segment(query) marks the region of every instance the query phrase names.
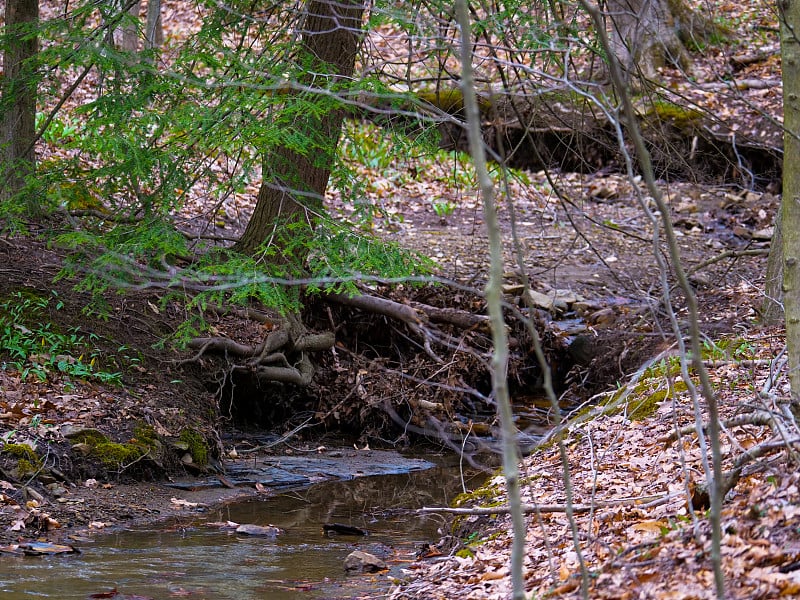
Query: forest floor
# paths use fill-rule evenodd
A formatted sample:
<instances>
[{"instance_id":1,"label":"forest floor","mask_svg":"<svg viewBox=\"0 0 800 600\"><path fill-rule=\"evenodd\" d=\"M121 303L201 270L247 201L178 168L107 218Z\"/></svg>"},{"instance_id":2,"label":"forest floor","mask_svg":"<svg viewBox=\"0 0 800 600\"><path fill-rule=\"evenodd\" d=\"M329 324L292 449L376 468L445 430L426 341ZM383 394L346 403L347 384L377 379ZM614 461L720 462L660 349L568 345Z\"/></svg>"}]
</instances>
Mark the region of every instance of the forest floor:
<instances>
[{"instance_id":1,"label":"forest floor","mask_svg":"<svg viewBox=\"0 0 800 600\"><path fill-rule=\"evenodd\" d=\"M579 191L574 198L592 209L570 216L573 223L582 218L581 242L560 232L573 230L564 212L573 206L522 206L517 224L535 265L551 265L552 283L534 276L539 291L577 294L590 307L583 318L571 313L564 322L554 315L549 327L567 338L577 319L584 334L612 335L621 345L598 351L588 368L574 371L578 378L601 372L606 390L627 384L634 391L618 411L576 424L564 438L571 464L575 503L596 507L576 517L586 564L592 575L592 597L623 598L634 587L646 597L711 597L705 519L694 522L683 493L684 481L701 481L700 452L691 433L679 445L662 442L677 422L682 426L694 422L689 401L672 357L675 349L669 334L659 332L658 274L650 257L649 232L632 197L622 193L613 202L589 200ZM218 413L218 399L197 364L180 362L191 354L155 349L152 345L179 325L183 315L178 304L163 305L157 291L110 296L109 318L87 325L80 309L89 301L67 281L53 281L64 255L30 238L9 238L0 247L4 257L0 298L19 290L60 298L64 307L49 306L47 316L54 326L68 329L80 323L112 357L125 345L132 360L123 365L123 387L51 374L44 382L8 369L0 372L3 393L0 420L4 440L35 446L45 461L47 475L32 479L17 472L16 458L3 453L3 502L0 506L0 538L10 543L37 538L63 541L88 538L103 530L153 519L192 518L200 507L260 493L252 487L184 492L165 486L158 468L140 464L124 470L109 469L76 451L65 435L86 428L98 429L116 442L130 441L135 424L149 423L164 440L175 440L189 426L220 442L213 453L221 462L233 448L249 444L230 421L203 418ZM781 355L783 332L759 326L766 253L736 255L736 250L765 250L769 243L752 234L768 227L778 200L770 193L735 195L725 188L679 184L686 194L672 216L681 224L681 243L688 268L732 252L694 273L712 374L724 417L732 419L726 448L728 465L745 450L769 438L771 429L758 420L747 426L748 415L771 410L765 404L787 396L785 376L773 381L771 360ZM779 569L800 559L796 523L797 473L776 456L751 467L726 502L726 573L737 591L734 597L752 598L794 593L792 573L782 574ZM408 580L395 593L397 598L507 597L508 524L504 517L463 517L441 551L450 558L431 557L408 570ZM578 594L577 559L561 508L565 500L557 451L552 445L523 462L525 501L545 505L542 516L531 520L526 563L527 587L565 597ZM457 264L459 254L467 262L479 254L483 235L478 214L471 208L459 208L445 221L421 203L402 224L404 240L442 260L443 269L480 273L478 263ZM323 415L348 397L345 388L326 388L314 410ZM287 440L291 446L311 448L325 442L315 428ZM629 341L649 339L645 349L637 346L634 369L620 367ZM501 487L476 494L476 505L503 503ZM224 317L213 326L226 332L253 326L251 322ZM379 445L397 438L390 427L357 443ZM386 393L378 377L364 379L368 399ZM661 353L664 360L632 381L629 373ZM170 473L198 474L172 453ZM653 405L654 413L630 420L637 402ZM529 411L536 398L515 397L520 412ZM603 179L603 185L626 186L614 176ZM514 269L508 270L508 285L519 283ZM156 479L135 484L129 475ZM423 389L405 391L410 402ZM349 410L365 410L354 398ZM341 356L340 369L353 365ZM298 423L290 418L283 432Z\"/></svg>"},{"instance_id":2,"label":"forest floor","mask_svg":"<svg viewBox=\"0 0 800 600\"><path fill-rule=\"evenodd\" d=\"M586 388L578 400L609 390L631 390L615 409L583 412L563 435L577 509L574 534L564 512L566 500L558 445L547 445L522 462L524 500L540 509L530 515L525 566L526 590L554 597L579 597L581 563L588 573L591 598L711 598L708 521L687 508L687 498L704 507L694 488L702 479L702 452L696 435L685 431L675 443L669 433L696 420L684 375L676 369L676 342L664 319L660 274L653 256L652 227L639 204L640 183L612 174L531 173L509 182L512 202L500 206L504 239L511 240L512 204L524 265L506 251L506 299L518 305L523 271L536 291L564 304L542 312L554 351L566 349L577 334L596 340L591 352L562 372L564 391ZM5 444L35 448L43 463L28 471L11 451L0 453L0 538L5 544L37 538L59 541L141 521L194 515L193 503L212 504L259 493L254 487L185 492L164 486L163 473L189 475L222 466L233 449L250 443L221 408L222 365L189 360L193 354L154 346L180 326L186 314L178 302L163 303L162 291L140 291L108 296L107 319L89 321L82 311L90 299L69 281L55 279L67 254L33 237L0 239L0 302L21 291L29 301L46 299L44 309L19 327L50 323L60 332L80 331L96 336L81 342L97 359L96 372L121 372L121 385L51 372L42 380L5 366L0 372L0 434ZM778 367L784 346L783 331L760 326L767 253L779 197L768 185L743 190L735 182L663 182L683 255L698 297L708 364L726 426L723 444L726 470L754 447L765 455L745 464L741 478L725 499L723 561L731 598L793 597L800 594L799 474L773 439L788 392L786 376ZM485 235L478 197L455 191L453 167L414 159L360 171L376 213L358 224L434 259L441 276L468 288L401 288L382 292L395 299L482 310L479 292L487 272ZM374 356L341 347L325 356L319 383L299 400L291 394L262 417L291 431L312 415L319 424L289 439L293 445L311 449L322 443L329 422L348 423L358 446L413 443L370 400L399 395L410 405L438 391L405 383L400 393ZM509 537L507 516L460 516L439 550L411 566L392 594L394 598L507 598ZM144 460L112 469L68 440L77 431L98 430L115 442L130 443L144 423L168 446L159 464ZM255 194L253 188L210 216L201 203L188 202L185 227L195 232L202 221L212 232L231 237L241 232ZM762 106L743 117L742 128L755 131L780 102L780 89L745 91L748 106ZM187 462L180 436L187 428L210 440L211 466ZM229 315L211 321L216 332L244 340L264 333L255 322ZM524 381L516 387L516 410L547 419L540 392ZM327 312L323 304L319 315L346 325L363 318L363 334L387 327L362 315ZM774 79L779 68L773 55L747 66L748 79ZM461 505L503 505L502 484L496 482ZM356 219L335 188L326 200L332 213ZM726 56L746 47L699 58L699 72L712 72ZM686 319L680 292L672 291L679 321ZM32 369L53 359L43 351L26 364ZM407 350L409 364L428 360L424 352ZM460 378L455 353L446 364ZM395 344L406 332L392 325ZM764 46L775 43L774 35L758 38ZM488 434L497 425L489 415Z\"/></svg>"}]
</instances>

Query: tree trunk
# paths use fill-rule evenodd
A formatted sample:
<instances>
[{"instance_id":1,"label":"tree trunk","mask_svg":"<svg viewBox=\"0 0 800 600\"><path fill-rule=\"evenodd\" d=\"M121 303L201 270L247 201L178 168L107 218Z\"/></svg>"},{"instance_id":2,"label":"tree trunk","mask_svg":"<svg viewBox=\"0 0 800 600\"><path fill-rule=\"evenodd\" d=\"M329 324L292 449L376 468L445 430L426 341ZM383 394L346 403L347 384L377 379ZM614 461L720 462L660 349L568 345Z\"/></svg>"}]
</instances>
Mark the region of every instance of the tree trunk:
<instances>
[{"instance_id":1,"label":"tree trunk","mask_svg":"<svg viewBox=\"0 0 800 600\"><path fill-rule=\"evenodd\" d=\"M133 52L137 51L139 42L139 28L138 23L140 12L140 1L137 1L129 7L127 11L131 18L136 20L136 22L125 23L122 29L120 48L126 51Z\"/></svg>"},{"instance_id":2,"label":"tree trunk","mask_svg":"<svg viewBox=\"0 0 800 600\"><path fill-rule=\"evenodd\" d=\"M244 233L234 248L248 254L254 254L265 241L272 238L276 226L300 219L312 222L314 213L321 208L340 136L344 112L337 109L328 112L320 117L311 116L294 125L300 135L313 141L307 152L302 154L285 147L263 156L263 180L258 194L256 206ZM361 36L361 23L364 10L363 0L308 0L302 24L302 53L311 58L310 70L320 72L332 68L332 74L328 78L328 90L352 77Z\"/></svg>"},{"instance_id":3,"label":"tree trunk","mask_svg":"<svg viewBox=\"0 0 800 600\"><path fill-rule=\"evenodd\" d=\"M784 157L781 230L783 239L783 287L789 374L792 409L796 417L800 417L800 163L800 91L800 41L796 32L800 31L800 0L787 0L778 3L781 14L782 69L784 108Z\"/></svg>"},{"instance_id":4,"label":"tree trunk","mask_svg":"<svg viewBox=\"0 0 800 600\"><path fill-rule=\"evenodd\" d=\"M143 47L147 50L160 47L163 43L163 29L161 15L161 0L147 0L146 7L146 18L144 32L144 42ZM122 29L120 48L126 51L135 52L139 49L140 31L139 21L142 7L142 0L136 0L127 10L128 14L138 22L126 23ZM124 0L122 6L127 5Z\"/></svg>"},{"instance_id":5,"label":"tree trunk","mask_svg":"<svg viewBox=\"0 0 800 600\"><path fill-rule=\"evenodd\" d=\"M22 192L26 182L26 178L34 173L36 164L34 147L35 143L35 119L37 92L37 64L38 40L35 30L38 24L39 14L39 0L7 0L5 10L5 20L7 40L3 60L2 97L0 103L0 199L7 200ZM27 200L29 209L35 212L39 207L38 202L32 197Z\"/></svg>"},{"instance_id":6,"label":"tree trunk","mask_svg":"<svg viewBox=\"0 0 800 600\"><path fill-rule=\"evenodd\" d=\"M630 76L638 75L647 79L656 78L659 68L672 64L686 71L691 70L691 59L686 48L686 43L701 47L713 35L720 33L719 28L698 14L683 0L607 0L608 18L611 28L613 49L623 67Z\"/></svg>"},{"instance_id":7,"label":"tree trunk","mask_svg":"<svg viewBox=\"0 0 800 600\"><path fill-rule=\"evenodd\" d=\"M783 322L784 313L783 306L783 293L782 289L783 275L782 246L783 242L782 229L782 215L780 209L776 216L773 235L767 264L765 282L765 297L762 304L761 321L766 325L774 326Z\"/></svg>"},{"instance_id":8,"label":"tree trunk","mask_svg":"<svg viewBox=\"0 0 800 600\"><path fill-rule=\"evenodd\" d=\"M145 37L145 48L148 49L160 48L164 42L163 24L161 14L161 0L148 0L147 7Z\"/></svg>"}]
</instances>

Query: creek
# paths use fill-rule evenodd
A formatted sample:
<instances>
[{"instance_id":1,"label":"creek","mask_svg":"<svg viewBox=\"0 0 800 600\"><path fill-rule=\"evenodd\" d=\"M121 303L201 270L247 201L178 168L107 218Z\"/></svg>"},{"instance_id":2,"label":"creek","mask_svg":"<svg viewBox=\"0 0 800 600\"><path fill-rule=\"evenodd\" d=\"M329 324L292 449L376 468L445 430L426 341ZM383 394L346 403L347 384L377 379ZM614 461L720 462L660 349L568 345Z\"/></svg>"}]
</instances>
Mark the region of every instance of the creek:
<instances>
[{"instance_id":1,"label":"creek","mask_svg":"<svg viewBox=\"0 0 800 600\"><path fill-rule=\"evenodd\" d=\"M424 505L445 505L466 488L477 486L485 476L464 480L458 466L436 466L425 470L324 482L264 499L229 505L189 522L176 522L100 535L93 539L74 543L81 554L34 557L0 556L0 597L15 600L40 598L79 599L103 597L118 600L159 600L178 597L213 600L382 597L404 565L424 543L437 541L444 520L437 515L418 515L413 510ZM389 572L372 575L346 575L343 565L345 557L356 549L377 555L389 563ZM246 536L208 525L218 521L277 526L286 531L276 538ZM367 530L368 536L323 534L322 524L341 523Z\"/></svg>"}]
</instances>

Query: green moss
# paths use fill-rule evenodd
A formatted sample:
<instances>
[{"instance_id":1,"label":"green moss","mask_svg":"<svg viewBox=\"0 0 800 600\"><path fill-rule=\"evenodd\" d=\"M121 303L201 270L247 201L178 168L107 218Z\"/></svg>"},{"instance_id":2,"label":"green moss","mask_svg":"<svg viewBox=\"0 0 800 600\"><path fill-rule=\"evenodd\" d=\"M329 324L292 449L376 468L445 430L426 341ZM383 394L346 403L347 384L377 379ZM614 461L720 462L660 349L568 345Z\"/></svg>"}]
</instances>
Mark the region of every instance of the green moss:
<instances>
[{"instance_id":1,"label":"green moss","mask_svg":"<svg viewBox=\"0 0 800 600\"><path fill-rule=\"evenodd\" d=\"M2 452L18 458L27 460L31 462L35 462L39 461L39 458L35 451L28 444L18 443L10 443L2 446Z\"/></svg>"},{"instance_id":2,"label":"green moss","mask_svg":"<svg viewBox=\"0 0 800 600\"><path fill-rule=\"evenodd\" d=\"M159 439L154 427L147 424L141 423L134 426L133 433L132 443L137 443L146 446L154 446L160 443Z\"/></svg>"},{"instance_id":3,"label":"green moss","mask_svg":"<svg viewBox=\"0 0 800 600\"><path fill-rule=\"evenodd\" d=\"M96 445L92 450L92 455L99 459L106 467L118 469L129 465L142 457L147 453L148 449L137 444L126 443L126 444L106 441Z\"/></svg>"},{"instance_id":4,"label":"green moss","mask_svg":"<svg viewBox=\"0 0 800 600\"><path fill-rule=\"evenodd\" d=\"M192 461L197 465L204 465L208 464L209 454L209 448L203 436L195 430L190 428L185 428L180 434L179 439L188 445L188 451L192 457Z\"/></svg>"},{"instance_id":5,"label":"green moss","mask_svg":"<svg viewBox=\"0 0 800 600\"><path fill-rule=\"evenodd\" d=\"M36 464L31 462L24 458L20 458L17 463L16 472L17 477L23 478L29 476L36 474L41 469L41 465Z\"/></svg>"},{"instance_id":6,"label":"green moss","mask_svg":"<svg viewBox=\"0 0 800 600\"><path fill-rule=\"evenodd\" d=\"M521 477L519 481L521 487L528 486L539 480L544 479L544 475L540 474L536 474L528 477Z\"/></svg>"},{"instance_id":7,"label":"green moss","mask_svg":"<svg viewBox=\"0 0 800 600\"><path fill-rule=\"evenodd\" d=\"M154 459L160 446L159 440L154 428L148 425L142 424L134 427L134 436L129 442L125 443L112 442L109 438L97 430L93 429L82 430L68 436L72 444L85 444L91 447L90 456L96 458L106 467L112 469L119 469L125 467L147 455Z\"/></svg>"},{"instance_id":8,"label":"green moss","mask_svg":"<svg viewBox=\"0 0 800 600\"><path fill-rule=\"evenodd\" d=\"M72 444L86 444L92 447L96 446L99 444L106 443L110 440L106 436L96 429L85 429L72 434L65 436L70 440Z\"/></svg>"},{"instance_id":9,"label":"green moss","mask_svg":"<svg viewBox=\"0 0 800 600\"><path fill-rule=\"evenodd\" d=\"M487 484L472 491L459 494L452 502L452 506L457 507L461 507L467 504L478 503L483 507L499 506L503 504L497 498L501 491L497 487Z\"/></svg>"},{"instance_id":10,"label":"green moss","mask_svg":"<svg viewBox=\"0 0 800 600\"><path fill-rule=\"evenodd\" d=\"M475 556L473 551L469 548L462 548L455 553L456 556L462 558L472 558Z\"/></svg>"},{"instance_id":11,"label":"green moss","mask_svg":"<svg viewBox=\"0 0 800 600\"><path fill-rule=\"evenodd\" d=\"M670 125L685 135L693 135L703 124L703 113L698 110L663 100L648 101L645 106L640 106L638 111L643 127L656 126L661 123Z\"/></svg>"},{"instance_id":12,"label":"green moss","mask_svg":"<svg viewBox=\"0 0 800 600\"><path fill-rule=\"evenodd\" d=\"M33 475L41 471L43 464L41 459L29 445L21 443L4 444L1 452L17 458L16 473L18 477L24 477Z\"/></svg>"},{"instance_id":13,"label":"green moss","mask_svg":"<svg viewBox=\"0 0 800 600\"><path fill-rule=\"evenodd\" d=\"M451 89L442 89L426 91L421 91L416 94L417 98L432 105L445 112L452 115L456 115L463 112L464 108L464 104L463 93L461 89L453 88ZM479 95L478 99L479 109L482 113L487 113L491 108L491 102L486 98Z\"/></svg>"},{"instance_id":14,"label":"green moss","mask_svg":"<svg viewBox=\"0 0 800 600\"><path fill-rule=\"evenodd\" d=\"M643 397L639 394L633 399L628 402L629 411L628 416L631 421L641 421L655 414L658 409L659 404L668 399L681 392L685 392L689 388L684 381L675 381L669 389L661 389Z\"/></svg>"},{"instance_id":15,"label":"green moss","mask_svg":"<svg viewBox=\"0 0 800 600\"><path fill-rule=\"evenodd\" d=\"M669 397L668 390L659 390L641 399L631 401L629 404L630 412L627 414L631 421L641 421L653 415L658 410L659 404Z\"/></svg>"}]
</instances>

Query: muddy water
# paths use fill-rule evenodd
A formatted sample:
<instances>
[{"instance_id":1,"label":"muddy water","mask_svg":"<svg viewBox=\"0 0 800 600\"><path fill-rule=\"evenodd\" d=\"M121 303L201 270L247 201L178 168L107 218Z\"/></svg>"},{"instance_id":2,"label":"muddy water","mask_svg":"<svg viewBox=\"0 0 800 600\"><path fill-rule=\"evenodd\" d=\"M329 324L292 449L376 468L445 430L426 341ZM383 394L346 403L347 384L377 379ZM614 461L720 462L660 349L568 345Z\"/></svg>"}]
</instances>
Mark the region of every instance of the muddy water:
<instances>
[{"instance_id":1,"label":"muddy water","mask_svg":"<svg viewBox=\"0 0 800 600\"><path fill-rule=\"evenodd\" d=\"M435 516L422 517L411 512L420 506L446 503L463 490L458 468L438 467L425 471L324 483L264 500L229 506L194 522L108 535L77 544L82 554L56 557L0 557L0 598L12 600L34 598L82 599L105 592L107 597L143 600L181 597L212 600L230 599L381 598L391 581L421 543L437 540L441 520ZM383 557L391 566L389 574L347 576L342 568L345 557L356 548ZM248 537L208 527L205 522L227 520L261 525L274 524L286 530L276 539ZM322 524L333 522L356 526L370 532L367 537L323 535ZM474 478L465 484L475 486Z\"/></svg>"}]
</instances>

